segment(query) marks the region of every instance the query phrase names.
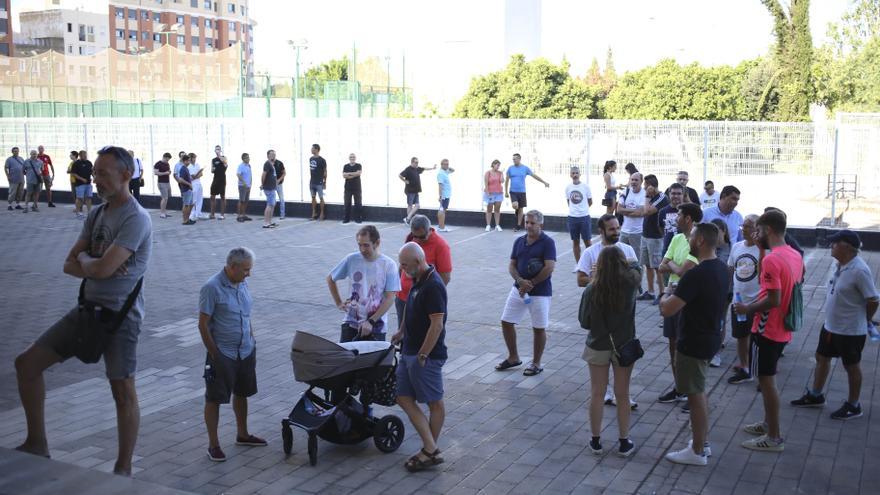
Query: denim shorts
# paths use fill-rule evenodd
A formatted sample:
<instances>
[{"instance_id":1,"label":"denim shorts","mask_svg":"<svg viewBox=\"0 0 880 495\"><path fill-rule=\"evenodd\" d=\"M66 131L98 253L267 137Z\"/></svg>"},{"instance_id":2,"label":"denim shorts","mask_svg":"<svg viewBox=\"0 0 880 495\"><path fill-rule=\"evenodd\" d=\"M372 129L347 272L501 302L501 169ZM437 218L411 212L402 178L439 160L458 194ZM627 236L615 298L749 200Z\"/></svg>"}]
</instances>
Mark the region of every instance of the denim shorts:
<instances>
[{"instance_id":1,"label":"denim shorts","mask_svg":"<svg viewBox=\"0 0 880 495\"><path fill-rule=\"evenodd\" d=\"M272 190L264 190L264 192L266 199L266 205L269 206L274 207L277 202L276 194L276 190L274 189L270 189Z\"/></svg>"},{"instance_id":2,"label":"denim shorts","mask_svg":"<svg viewBox=\"0 0 880 495\"><path fill-rule=\"evenodd\" d=\"M419 193L406 193L407 203L408 206L412 206L414 204L419 204Z\"/></svg>"},{"instance_id":3,"label":"denim shorts","mask_svg":"<svg viewBox=\"0 0 880 495\"><path fill-rule=\"evenodd\" d=\"M414 397L417 402L424 403L436 402L442 400L444 395L442 375L442 367L447 360L427 359L424 367L419 364L417 356L401 354L396 371L398 395Z\"/></svg>"},{"instance_id":4,"label":"denim shorts","mask_svg":"<svg viewBox=\"0 0 880 495\"><path fill-rule=\"evenodd\" d=\"M448 210L450 199L451 198L443 198L441 199L440 200L440 208L444 211Z\"/></svg>"},{"instance_id":5,"label":"denim shorts","mask_svg":"<svg viewBox=\"0 0 880 495\"><path fill-rule=\"evenodd\" d=\"M323 199L324 195L324 188L323 184L309 184L309 188L311 196L313 197L317 196L318 198Z\"/></svg>"},{"instance_id":6,"label":"denim shorts","mask_svg":"<svg viewBox=\"0 0 880 495\"><path fill-rule=\"evenodd\" d=\"M92 184L81 184L76 186L75 193L75 197L79 199L90 198L92 197Z\"/></svg>"},{"instance_id":7,"label":"denim shorts","mask_svg":"<svg viewBox=\"0 0 880 495\"><path fill-rule=\"evenodd\" d=\"M194 205L193 193L192 189L187 191L181 191L182 204L185 206L190 206Z\"/></svg>"},{"instance_id":8,"label":"denim shorts","mask_svg":"<svg viewBox=\"0 0 880 495\"><path fill-rule=\"evenodd\" d=\"M503 193L484 193L484 200L487 204L502 203L504 198Z\"/></svg>"},{"instance_id":9,"label":"denim shorts","mask_svg":"<svg viewBox=\"0 0 880 495\"><path fill-rule=\"evenodd\" d=\"M589 215L582 217L575 217L567 216L567 227L570 234L571 240L576 241L580 239L587 241L590 241L591 237L591 219Z\"/></svg>"}]
</instances>

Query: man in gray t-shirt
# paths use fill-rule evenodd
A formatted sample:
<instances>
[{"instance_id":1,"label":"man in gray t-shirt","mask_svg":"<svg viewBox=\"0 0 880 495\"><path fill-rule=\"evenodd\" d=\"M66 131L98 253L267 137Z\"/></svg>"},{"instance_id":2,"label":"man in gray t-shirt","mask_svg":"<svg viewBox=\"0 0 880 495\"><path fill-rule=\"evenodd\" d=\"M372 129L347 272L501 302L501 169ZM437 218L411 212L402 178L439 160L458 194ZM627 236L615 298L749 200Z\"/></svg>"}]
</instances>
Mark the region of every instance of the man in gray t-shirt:
<instances>
[{"instance_id":1,"label":"man in gray t-shirt","mask_svg":"<svg viewBox=\"0 0 880 495\"><path fill-rule=\"evenodd\" d=\"M31 210L38 211L38 201L42 183L42 174L43 162L37 158L38 155L36 150L30 150L30 158L25 161L24 166L24 171L26 179L26 193L24 213L28 213L28 203L32 203Z\"/></svg>"},{"instance_id":2,"label":"man in gray t-shirt","mask_svg":"<svg viewBox=\"0 0 880 495\"><path fill-rule=\"evenodd\" d=\"M12 203L14 199L16 203L15 209L22 209L20 202L23 191L24 179L24 166L25 160L20 156L18 147L11 148L12 156L8 157L5 162L4 169L9 186L8 195L8 210L13 210Z\"/></svg>"},{"instance_id":3,"label":"man in gray t-shirt","mask_svg":"<svg viewBox=\"0 0 880 495\"><path fill-rule=\"evenodd\" d=\"M827 290L825 309L825 321L820 334L815 356L817 360L813 387L800 398L790 402L794 407L819 407L825 404L825 397L822 391L829 375L831 359L836 357L840 358L848 376L849 390L847 401L837 410L831 414L832 419L848 420L862 416L860 401L861 375L860 365L861 355L866 339L867 328L877 310L880 299L869 268L862 258L858 256L861 244L859 236L851 230L840 230L830 237L832 255L838 263Z\"/></svg>"},{"instance_id":4,"label":"man in gray t-shirt","mask_svg":"<svg viewBox=\"0 0 880 495\"><path fill-rule=\"evenodd\" d=\"M151 251L152 229L149 215L130 194L128 187L134 168L132 158L124 148L107 147L99 151L95 166L95 185L105 203L90 212L82 231L64 263L64 272L84 281L84 296L86 301L107 310L120 311L130 295L137 291L133 305L103 351L106 373L116 405L119 440L119 451L113 472L124 475L131 475L131 460L138 432L139 414L134 380L138 337L144 314L143 292L137 285L146 270ZM55 323L15 360L19 392L28 424L27 439L16 449L47 457L49 453L42 413L45 399L43 372L51 366L78 354L77 331L81 317L78 305Z\"/></svg>"}]
</instances>

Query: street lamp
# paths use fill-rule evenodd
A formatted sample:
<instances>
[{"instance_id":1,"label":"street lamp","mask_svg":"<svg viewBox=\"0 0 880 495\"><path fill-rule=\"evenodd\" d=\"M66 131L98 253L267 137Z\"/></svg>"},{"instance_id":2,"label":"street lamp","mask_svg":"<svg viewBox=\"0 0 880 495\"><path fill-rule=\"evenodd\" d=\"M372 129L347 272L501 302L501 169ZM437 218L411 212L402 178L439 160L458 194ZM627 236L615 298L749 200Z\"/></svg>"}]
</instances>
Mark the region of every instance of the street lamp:
<instances>
[{"instance_id":1,"label":"street lamp","mask_svg":"<svg viewBox=\"0 0 880 495\"><path fill-rule=\"evenodd\" d=\"M144 111L141 93L140 66L140 53L147 51L145 47L136 46L135 47L131 47L127 50L136 57L136 71L137 87L136 85L138 107L139 111L139 116L142 117L144 116Z\"/></svg>"},{"instance_id":2,"label":"street lamp","mask_svg":"<svg viewBox=\"0 0 880 495\"><path fill-rule=\"evenodd\" d=\"M300 39L298 40L287 40L288 45L296 51L296 63L294 86L294 93L292 114L293 118L296 118L296 101L299 95L300 59L300 49L308 49L308 40L304 39Z\"/></svg>"},{"instance_id":3,"label":"street lamp","mask_svg":"<svg viewBox=\"0 0 880 495\"><path fill-rule=\"evenodd\" d=\"M172 65L172 53L169 40L170 35L175 34L176 36L183 25L176 23L174 24L161 24L162 29L156 33L165 36L165 46L168 50L168 71L170 87L170 100L172 113L172 117L174 117L176 112L175 107L174 82L174 73Z\"/></svg>"}]
</instances>

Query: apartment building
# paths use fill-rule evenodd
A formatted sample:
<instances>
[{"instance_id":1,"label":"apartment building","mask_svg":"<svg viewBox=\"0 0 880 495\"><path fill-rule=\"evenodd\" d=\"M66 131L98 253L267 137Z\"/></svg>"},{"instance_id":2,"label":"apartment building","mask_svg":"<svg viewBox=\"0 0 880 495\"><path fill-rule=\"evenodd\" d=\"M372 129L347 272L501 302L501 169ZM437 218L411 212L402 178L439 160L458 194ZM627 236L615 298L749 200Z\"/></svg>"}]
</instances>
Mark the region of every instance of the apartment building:
<instances>
[{"instance_id":1,"label":"apartment building","mask_svg":"<svg viewBox=\"0 0 880 495\"><path fill-rule=\"evenodd\" d=\"M0 0L0 55L10 56L14 55L13 30L10 16L11 8L11 0Z\"/></svg>"},{"instance_id":2,"label":"apartment building","mask_svg":"<svg viewBox=\"0 0 880 495\"><path fill-rule=\"evenodd\" d=\"M51 49L67 55L91 55L109 47L109 39L106 15L79 10L57 8L49 10L26 11L19 14L20 30L15 44L20 55L27 55L34 51L41 52Z\"/></svg>"}]
</instances>

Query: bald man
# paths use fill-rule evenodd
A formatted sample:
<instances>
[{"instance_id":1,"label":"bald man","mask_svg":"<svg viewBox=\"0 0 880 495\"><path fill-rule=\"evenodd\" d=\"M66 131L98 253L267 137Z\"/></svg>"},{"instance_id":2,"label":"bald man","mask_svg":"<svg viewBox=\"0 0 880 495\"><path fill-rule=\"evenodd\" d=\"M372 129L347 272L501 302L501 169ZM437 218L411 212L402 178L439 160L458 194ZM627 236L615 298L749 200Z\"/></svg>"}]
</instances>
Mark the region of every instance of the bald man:
<instances>
[{"instance_id":1,"label":"bald man","mask_svg":"<svg viewBox=\"0 0 880 495\"><path fill-rule=\"evenodd\" d=\"M408 416L423 442L421 450L406 461L404 467L412 473L443 463L437 443L445 418L445 407L443 401L442 367L447 358L447 350L444 342L447 300L445 285L433 266L427 264L424 251L417 243L409 242L402 247L399 253L400 268L414 281L408 297L403 322L397 333L392 338L392 343L402 342L402 354L396 370L398 386L398 403ZM428 403L430 417L426 417L418 403Z\"/></svg>"}]
</instances>

